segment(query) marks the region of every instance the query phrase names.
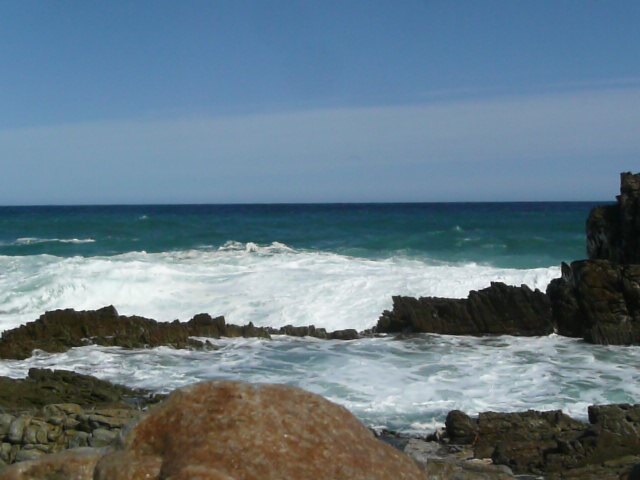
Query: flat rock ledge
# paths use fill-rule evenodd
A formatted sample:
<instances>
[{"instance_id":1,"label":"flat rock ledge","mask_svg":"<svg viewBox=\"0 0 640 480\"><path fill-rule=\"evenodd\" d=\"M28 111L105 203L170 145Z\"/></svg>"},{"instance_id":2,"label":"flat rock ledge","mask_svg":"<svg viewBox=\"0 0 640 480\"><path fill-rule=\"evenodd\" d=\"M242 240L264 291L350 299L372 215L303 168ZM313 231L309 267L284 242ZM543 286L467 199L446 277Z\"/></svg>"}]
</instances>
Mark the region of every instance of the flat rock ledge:
<instances>
[{"instance_id":1,"label":"flat rock ledge","mask_svg":"<svg viewBox=\"0 0 640 480\"><path fill-rule=\"evenodd\" d=\"M92 344L128 348L151 348L161 346L197 349L215 347L209 342L199 340L193 337L219 338L225 337L268 338L272 335L309 336L324 339L351 340L359 337L357 330L350 329L327 332L324 328L286 326L279 329L256 327L252 323L242 326L227 324L223 316L213 317L205 313L196 315L188 322L162 322L138 316L120 316L114 306L108 306L97 310L81 311L65 309L46 312L36 320L11 330L3 332L0 341L0 359L24 359L30 357L35 349L51 353L59 353L73 348Z\"/></svg>"}]
</instances>

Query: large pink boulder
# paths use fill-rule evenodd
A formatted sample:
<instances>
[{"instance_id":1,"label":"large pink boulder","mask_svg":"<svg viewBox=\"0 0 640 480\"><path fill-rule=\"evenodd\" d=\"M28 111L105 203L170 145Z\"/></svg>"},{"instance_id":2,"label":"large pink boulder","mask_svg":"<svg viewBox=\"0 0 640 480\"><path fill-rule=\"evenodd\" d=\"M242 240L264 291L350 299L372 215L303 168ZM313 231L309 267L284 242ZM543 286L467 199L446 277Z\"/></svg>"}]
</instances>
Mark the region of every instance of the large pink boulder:
<instances>
[{"instance_id":1,"label":"large pink boulder","mask_svg":"<svg viewBox=\"0 0 640 480\"><path fill-rule=\"evenodd\" d=\"M255 385L237 382L209 382L196 384L174 392L160 405L156 407L128 432L119 449L105 455L97 463L92 476L74 477L80 480L135 480L139 479L196 480L324 480L381 480L424 479L423 474L410 458L378 440L347 410L319 396L297 388L280 385ZM13 476L5 478L26 480L29 476Z\"/></svg>"}]
</instances>

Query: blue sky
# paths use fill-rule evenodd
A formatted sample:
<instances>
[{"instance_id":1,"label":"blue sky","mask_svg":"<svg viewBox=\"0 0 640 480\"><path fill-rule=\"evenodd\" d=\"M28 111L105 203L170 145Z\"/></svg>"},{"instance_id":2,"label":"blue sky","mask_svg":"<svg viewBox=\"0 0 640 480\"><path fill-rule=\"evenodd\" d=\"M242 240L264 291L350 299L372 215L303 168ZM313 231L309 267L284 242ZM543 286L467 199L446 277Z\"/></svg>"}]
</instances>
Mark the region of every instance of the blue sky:
<instances>
[{"instance_id":1,"label":"blue sky","mask_svg":"<svg viewBox=\"0 0 640 480\"><path fill-rule=\"evenodd\" d=\"M123 2L27 1L0 2L0 204L306 202L393 201L571 200L610 199L618 192L618 172L640 168L640 2L632 1L307 1L153 1Z\"/></svg>"}]
</instances>

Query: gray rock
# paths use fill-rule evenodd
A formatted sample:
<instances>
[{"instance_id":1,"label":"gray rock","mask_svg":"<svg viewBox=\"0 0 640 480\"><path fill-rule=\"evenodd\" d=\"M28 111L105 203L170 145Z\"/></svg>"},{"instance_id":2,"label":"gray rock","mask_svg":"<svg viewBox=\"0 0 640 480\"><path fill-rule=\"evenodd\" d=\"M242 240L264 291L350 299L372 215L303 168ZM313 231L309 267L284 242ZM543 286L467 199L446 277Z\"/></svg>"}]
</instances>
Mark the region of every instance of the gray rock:
<instances>
[{"instance_id":1,"label":"gray rock","mask_svg":"<svg viewBox=\"0 0 640 480\"><path fill-rule=\"evenodd\" d=\"M113 444L116 439L118 435L118 432L113 431L102 428L97 428L99 429L94 430L89 438L89 445L92 447L105 447Z\"/></svg>"},{"instance_id":2,"label":"gray rock","mask_svg":"<svg viewBox=\"0 0 640 480\"><path fill-rule=\"evenodd\" d=\"M29 423L30 423L31 417L23 415L20 415L11 422L7 436L9 441L14 444L22 442L24 432Z\"/></svg>"},{"instance_id":3,"label":"gray rock","mask_svg":"<svg viewBox=\"0 0 640 480\"><path fill-rule=\"evenodd\" d=\"M13 421L15 417L9 414L0 414L0 441L6 435L9 433L10 426Z\"/></svg>"}]
</instances>

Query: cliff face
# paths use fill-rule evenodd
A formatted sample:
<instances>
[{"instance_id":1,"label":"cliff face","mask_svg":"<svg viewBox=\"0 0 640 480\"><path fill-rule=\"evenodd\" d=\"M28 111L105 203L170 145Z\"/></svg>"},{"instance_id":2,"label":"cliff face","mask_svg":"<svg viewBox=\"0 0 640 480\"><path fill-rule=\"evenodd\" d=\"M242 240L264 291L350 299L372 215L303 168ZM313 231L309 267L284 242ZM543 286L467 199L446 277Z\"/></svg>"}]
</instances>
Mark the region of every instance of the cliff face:
<instances>
[{"instance_id":1,"label":"cliff face","mask_svg":"<svg viewBox=\"0 0 640 480\"><path fill-rule=\"evenodd\" d=\"M640 344L640 174L621 173L621 192L615 205L595 207L588 217L586 230L588 259L562 265L562 277L551 282L547 289L553 312L553 319L559 334L583 338L588 342L597 344L628 345Z\"/></svg>"}]
</instances>

